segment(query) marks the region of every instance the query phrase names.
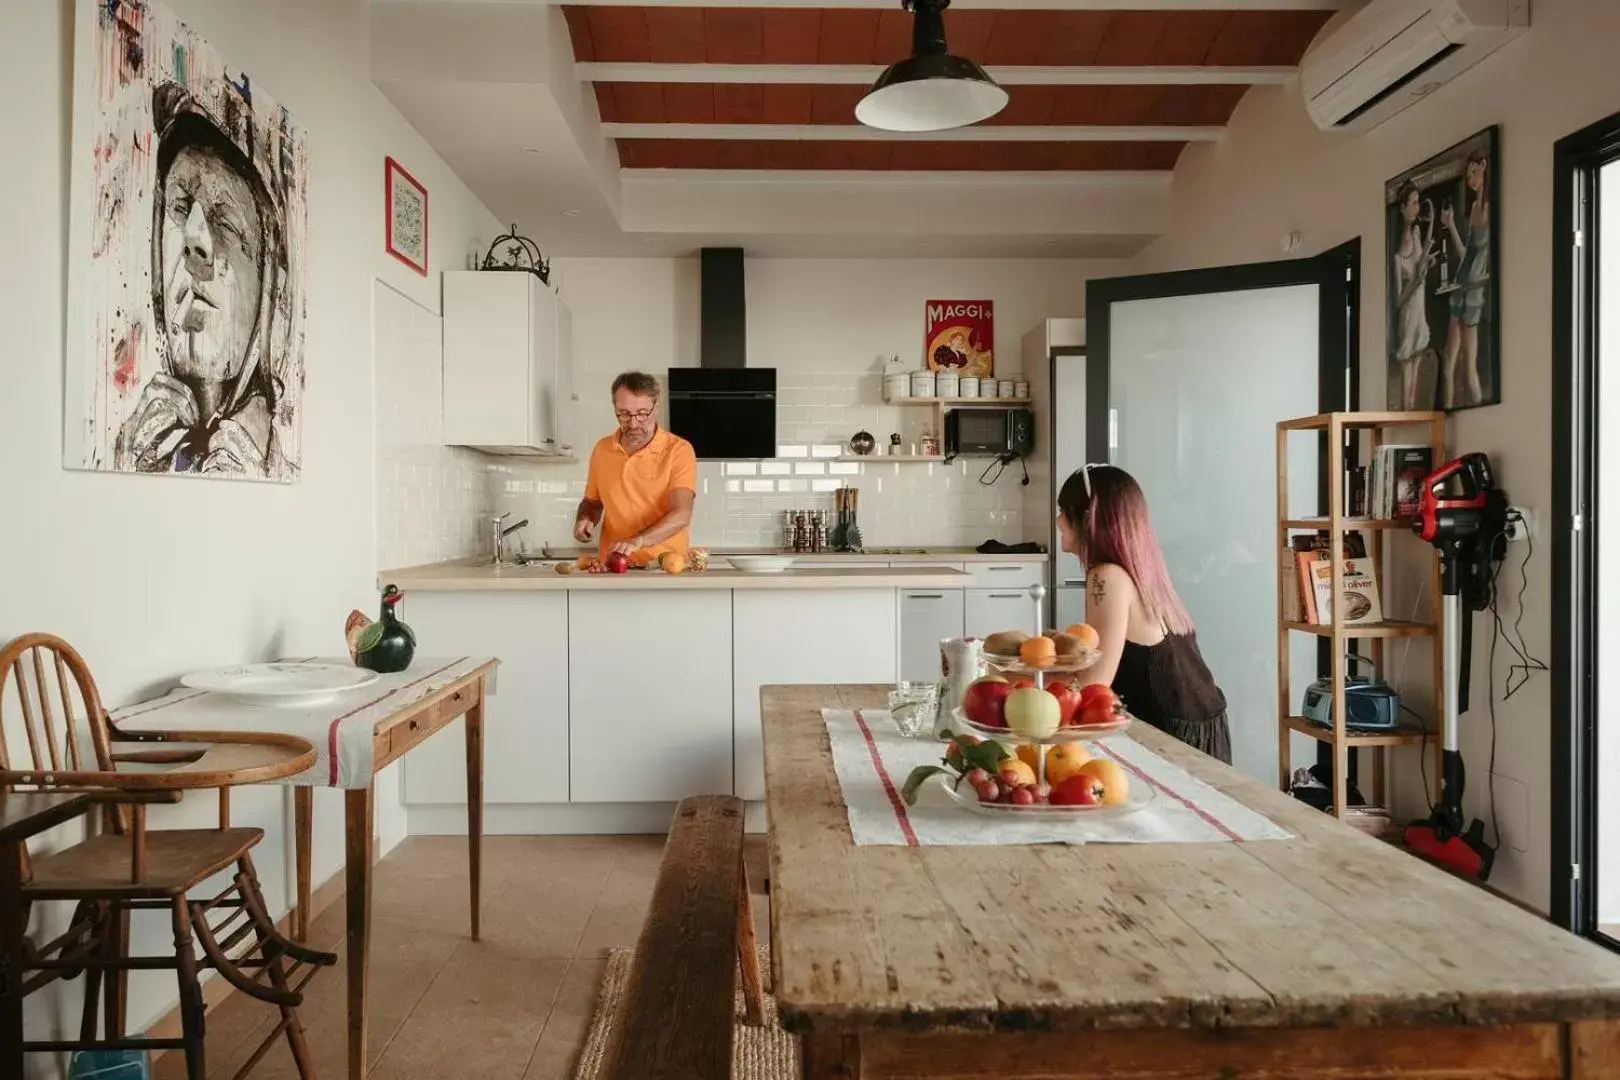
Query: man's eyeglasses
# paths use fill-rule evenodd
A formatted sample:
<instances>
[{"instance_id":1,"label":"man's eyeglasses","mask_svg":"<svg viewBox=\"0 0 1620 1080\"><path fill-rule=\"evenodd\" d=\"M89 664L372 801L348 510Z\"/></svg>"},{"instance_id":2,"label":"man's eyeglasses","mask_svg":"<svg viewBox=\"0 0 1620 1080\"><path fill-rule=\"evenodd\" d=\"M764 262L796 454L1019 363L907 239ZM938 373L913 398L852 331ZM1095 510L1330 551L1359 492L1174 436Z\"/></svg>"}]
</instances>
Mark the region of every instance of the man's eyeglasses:
<instances>
[{"instance_id":1,"label":"man's eyeglasses","mask_svg":"<svg viewBox=\"0 0 1620 1080\"><path fill-rule=\"evenodd\" d=\"M644 421L650 418L656 410L648 409L633 412L621 411L616 410L615 414L618 421L622 423L633 421Z\"/></svg>"}]
</instances>

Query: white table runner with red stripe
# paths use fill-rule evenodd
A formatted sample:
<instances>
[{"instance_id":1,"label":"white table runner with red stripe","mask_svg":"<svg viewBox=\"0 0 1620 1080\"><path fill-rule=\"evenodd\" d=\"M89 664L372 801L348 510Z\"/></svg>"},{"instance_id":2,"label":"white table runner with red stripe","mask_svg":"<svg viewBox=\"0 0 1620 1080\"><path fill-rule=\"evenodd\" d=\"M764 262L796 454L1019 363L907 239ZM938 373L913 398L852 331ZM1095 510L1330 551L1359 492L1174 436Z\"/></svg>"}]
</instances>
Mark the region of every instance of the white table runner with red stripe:
<instances>
[{"instance_id":1,"label":"white table runner with red stripe","mask_svg":"<svg viewBox=\"0 0 1620 1080\"><path fill-rule=\"evenodd\" d=\"M905 806L899 792L914 766L939 763L943 747L934 740L902 738L886 710L822 710L829 734L835 768L856 845L898 846L1063 843L1198 843L1286 839L1292 836L1265 816L1208 785L1124 734L1086 744L1093 755L1106 755L1125 767L1133 784L1150 784L1156 793L1151 805L1124 816L1080 814L1074 820L1010 820L981 814L953 802L934 780L924 785L915 805Z\"/></svg>"},{"instance_id":2,"label":"white table runner with red stripe","mask_svg":"<svg viewBox=\"0 0 1620 1080\"><path fill-rule=\"evenodd\" d=\"M378 722L471 672L493 659L488 657L418 658L403 672L382 674L376 682L340 695L324 704L301 708L285 708L250 705L202 691L179 687L165 696L113 711L113 721L128 730L199 731L253 731L291 734L305 737L316 746L317 760L310 769L284 782L294 785L360 789L371 785L375 771L373 736ZM351 661L346 658L297 658L304 661L349 665Z\"/></svg>"}]
</instances>

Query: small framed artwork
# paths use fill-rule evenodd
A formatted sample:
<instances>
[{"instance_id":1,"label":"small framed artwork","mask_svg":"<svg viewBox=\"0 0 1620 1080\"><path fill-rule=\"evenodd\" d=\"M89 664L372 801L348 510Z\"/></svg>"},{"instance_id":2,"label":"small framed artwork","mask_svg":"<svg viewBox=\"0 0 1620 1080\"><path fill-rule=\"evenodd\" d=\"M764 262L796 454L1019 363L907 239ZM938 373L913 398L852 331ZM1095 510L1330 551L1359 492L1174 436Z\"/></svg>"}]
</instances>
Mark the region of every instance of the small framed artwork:
<instances>
[{"instance_id":1,"label":"small framed artwork","mask_svg":"<svg viewBox=\"0 0 1620 1080\"><path fill-rule=\"evenodd\" d=\"M1393 410L1457 410L1497 404L1501 401L1499 341L1500 209L1498 130L1494 125L1386 182L1384 193L1386 223L1387 405Z\"/></svg>"},{"instance_id":2,"label":"small framed artwork","mask_svg":"<svg viewBox=\"0 0 1620 1080\"><path fill-rule=\"evenodd\" d=\"M428 263L428 195L426 189L392 157L387 157L385 166L386 244L387 252L426 277Z\"/></svg>"}]
</instances>

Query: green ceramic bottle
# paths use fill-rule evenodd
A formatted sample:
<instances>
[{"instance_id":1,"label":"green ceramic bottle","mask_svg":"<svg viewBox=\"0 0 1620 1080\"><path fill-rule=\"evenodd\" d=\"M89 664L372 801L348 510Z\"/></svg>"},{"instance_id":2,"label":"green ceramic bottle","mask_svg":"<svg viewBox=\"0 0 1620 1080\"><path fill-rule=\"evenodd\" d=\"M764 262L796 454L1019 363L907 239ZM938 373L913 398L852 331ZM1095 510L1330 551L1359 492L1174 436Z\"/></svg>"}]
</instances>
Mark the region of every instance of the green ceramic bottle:
<instances>
[{"instance_id":1,"label":"green ceramic bottle","mask_svg":"<svg viewBox=\"0 0 1620 1080\"><path fill-rule=\"evenodd\" d=\"M382 593L380 619L364 628L357 643L356 660L360 666L382 673L398 672L407 669L414 658L415 636L410 627L396 617L395 607L405 594L390 583Z\"/></svg>"}]
</instances>

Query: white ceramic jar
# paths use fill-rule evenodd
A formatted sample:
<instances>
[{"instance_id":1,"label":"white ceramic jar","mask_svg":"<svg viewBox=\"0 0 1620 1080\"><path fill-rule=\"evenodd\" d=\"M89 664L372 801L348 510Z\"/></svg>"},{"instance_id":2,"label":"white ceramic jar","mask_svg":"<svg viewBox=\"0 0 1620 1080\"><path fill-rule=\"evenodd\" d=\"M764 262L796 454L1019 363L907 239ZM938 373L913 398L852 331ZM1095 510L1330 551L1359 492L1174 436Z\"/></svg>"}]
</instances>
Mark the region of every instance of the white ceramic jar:
<instances>
[{"instance_id":1,"label":"white ceramic jar","mask_svg":"<svg viewBox=\"0 0 1620 1080\"><path fill-rule=\"evenodd\" d=\"M974 398L980 395L981 380L977 377L971 376L961 376L959 380L958 396L965 398Z\"/></svg>"},{"instance_id":2,"label":"white ceramic jar","mask_svg":"<svg viewBox=\"0 0 1620 1080\"><path fill-rule=\"evenodd\" d=\"M883 377L883 393L885 400L892 401L910 396L910 374L903 371L896 373L886 373Z\"/></svg>"},{"instance_id":3,"label":"white ceramic jar","mask_svg":"<svg viewBox=\"0 0 1620 1080\"><path fill-rule=\"evenodd\" d=\"M1027 399L1030 395L1030 384L1024 380L1016 380L1014 396L1019 399Z\"/></svg>"},{"instance_id":4,"label":"white ceramic jar","mask_svg":"<svg viewBox=\"0 0 1620 1080\"><path fill-rule=\"evenodd\" d=\"M1010 399L1015 397L1015 384L1013 380L1009 379L1001 379L998 383L998 397L1004 399Z\"/></svg>"},{"instance_id":5,"label":"white ceramic jar","mask_svg":"<svg viewBox=\"0 0 1620 1080\"><path fill-rule=\"evenodd\" d=\"M912 397L931 397L936 396L936 377L934 372L930 370L920 370L912 372L910 384Z\"/></svg>"},{"instance_id":6,"label":"white ceramic jar","mask_svg":"<svg viewBox=\"0 0 1620 1080\"><path fill-rule=\"evenodd\" d=\"M952 371L938 371L935 377L936 395L940 397L957 397L959 392L959 373Z\"/></svg>"}]
</instances>

